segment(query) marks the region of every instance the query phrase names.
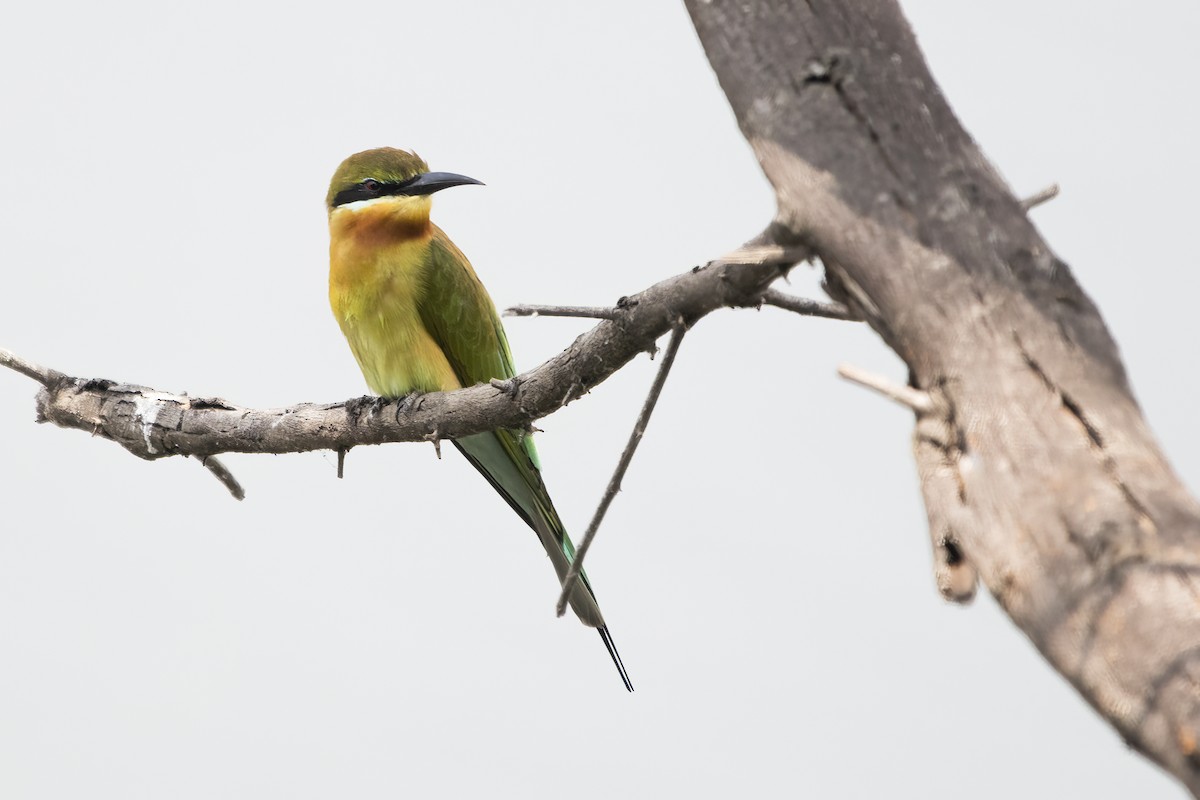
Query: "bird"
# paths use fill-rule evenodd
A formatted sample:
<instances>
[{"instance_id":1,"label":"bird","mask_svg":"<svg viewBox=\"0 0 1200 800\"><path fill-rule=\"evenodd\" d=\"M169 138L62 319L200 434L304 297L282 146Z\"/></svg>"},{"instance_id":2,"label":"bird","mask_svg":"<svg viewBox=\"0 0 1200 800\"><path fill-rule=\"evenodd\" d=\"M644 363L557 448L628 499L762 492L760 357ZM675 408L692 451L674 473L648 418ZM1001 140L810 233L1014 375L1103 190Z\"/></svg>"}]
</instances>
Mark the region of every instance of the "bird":
<instances>
[{"instance_id":1,"label":"bird","mask_svg":"<svg viewBox=\"0 0 1200 800\"><path fill-rule=\"evenodd\" d=\"M383 399L407 398L416 393L449 391L491 381L510 381L517 375L508 341L492 300L465 255L430 218L433 194L446 188L483 182L460 174L430 171L426 162L413 152L387 146L356 153L344 159L333 174L326 198L330 235L329 299L335 317L371 391ZM453 439L455 446L536 534L562 582L576 552L543 481L539 458L531 435L505 428ZM568 600L582 624L596 628L628 692L634 690L586 575L581 575Z\"/></svg>"}]
</instances>

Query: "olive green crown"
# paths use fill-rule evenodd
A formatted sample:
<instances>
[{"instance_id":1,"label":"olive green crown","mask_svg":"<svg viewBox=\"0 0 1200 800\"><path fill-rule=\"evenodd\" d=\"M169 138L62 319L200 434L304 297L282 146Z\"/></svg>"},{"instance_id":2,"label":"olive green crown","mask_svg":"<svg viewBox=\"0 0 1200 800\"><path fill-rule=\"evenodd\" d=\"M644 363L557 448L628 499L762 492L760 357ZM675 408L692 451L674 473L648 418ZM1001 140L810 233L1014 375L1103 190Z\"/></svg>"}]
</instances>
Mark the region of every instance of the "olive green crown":
<instances>
[{"instance_id":1,"label":"olive green crown","mask_svg":"<svg viewBox=\"0 0 1200 800\"><path fill-rule=\"evenodd\" d=\"M326 199L327 208L333 207L335 197L341 192L349 189L369 178L387 184L407 181L429 171L426 163L415 153L391 147L385 147L363 151L347 157L339 166L332 177Z\"/></svg>"}]
</instances>

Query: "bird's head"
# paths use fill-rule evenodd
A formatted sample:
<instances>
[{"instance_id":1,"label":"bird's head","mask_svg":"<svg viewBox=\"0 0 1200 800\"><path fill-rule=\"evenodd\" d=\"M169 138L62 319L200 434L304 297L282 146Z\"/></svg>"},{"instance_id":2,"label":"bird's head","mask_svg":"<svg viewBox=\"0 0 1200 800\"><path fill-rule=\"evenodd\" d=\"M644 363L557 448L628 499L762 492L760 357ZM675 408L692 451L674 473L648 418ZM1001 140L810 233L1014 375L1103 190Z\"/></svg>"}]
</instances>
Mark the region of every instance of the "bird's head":
<instances>
[{"instance_id":1,"label":"bird's head","mask_svg":"<svg viewBox=\"0 0 1200 800\"><path fill-rule=\"evenodd\" d=\"M478 180L458 174L442 172L430 172L426 163L414 153L396 148L378 148L357 153L346 158L337 169L331 181L326 200L330 214L339 209L357 210L370 206L385 205L416 214L423 213L427 219L430 203L429 196L442 189L465 184L482 184Z\"/></svg>"}]
</instances>

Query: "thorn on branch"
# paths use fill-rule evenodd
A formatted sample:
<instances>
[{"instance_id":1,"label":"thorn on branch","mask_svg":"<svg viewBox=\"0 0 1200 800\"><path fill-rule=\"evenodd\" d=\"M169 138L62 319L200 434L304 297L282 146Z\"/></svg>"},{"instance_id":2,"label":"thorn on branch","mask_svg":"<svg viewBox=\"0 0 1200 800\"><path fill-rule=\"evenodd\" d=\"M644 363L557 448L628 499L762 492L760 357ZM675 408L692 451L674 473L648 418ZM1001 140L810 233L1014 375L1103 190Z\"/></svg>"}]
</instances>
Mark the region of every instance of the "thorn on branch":
<instances>
[{"instance_id":1,"label":"thorn on branch","mask_svg":"<svg viewBox=\"0 0 1200 800\"><path fill-rule=\"evenodd\" d=\"M438 459L441 460L442 456L440 446L441 438L439 430L436 428L430 433L424 436L424 440L432 442Z\"/></svg>"},{"instance_id":2,"label":"thorn on branch","mask_svg":"<svg viewBox=\"0 0 1200 800\"><path fill-rule=\"evenodd\" d=\"M336 449L337 457L337 479L344 479L344 471L345 459L350 447L340 447Z\"/></svg>"},{"instance_id":3,"label":"thorn on branch","mask_svg":"<svg viewBox=\"0 0 1200 800\"><path fill-rule=\"evenodd\" d=\"M1028 211L1053 199L1059 195L1061 187L1057 184L1051 184L1038 192L1019 201L1024 211Z\"/></svg>"},{"instance_id":4,"label":"thorn on branch","mask_svg":"<svg viewBox=\"0 0 1200 800\"><path fill-rule=\"evenodd\" d=\"M809 316L850 321L861 321L861 317L857 316L846 306L840 303L827 303L787 294L774 289L768 289L761 295L761 303L786 310L805 316Z\"/></svg>"},{"instance_id":5,"label":"thorn on branch","mask_svg":"<svg viewBox=\"0 0 1200 800\"><path fill-rule=\"evenodd\" d=\"M223 463L216 456L211 455L199 458L201 463L230 493L235 500L242 501L245 497L245 491L237 480Z\"/></svg>"},{"instance_id":6,"label":"thorn on branch","mask_svg":"<svg viewBox=\"0 0 1200 800\"><path fill-rule=\"evenodd\" d=\"M507 394L509 398L515 400L519 392L521 381L516 377L503 380L493 378L488 381L490 385L502 393Z\"/></svg>"},{"instance_id":7,"label":"thorn on branch","mask_svg":"<svg viewBox=\"0 0 1200 800\"><path fill-rule=\"evenodd\" d=\"M838 367L838 373L842 378L872 390L920 414L928 414L936 409L935 401L927 392L907 386L897 384L884 377L871 373L849 364L843 364Z\"/></svg>"},{"instance_id":8,"label":"thorn on branch","mask_svg":"<svg viewBox=\"0 0 1200 800\"><path fill-rule=\"evenodd\" d=\"M582 570L583 562L600 525L620 486L631 460L643 436L649 420L664 386L686 330L686 326L681 317L673 330L663 358L628 441L605 491L576 551L575 557L562 583L562 588L556 609L557 615L561 617L565 612L570 596Z\"/></svg>"}]
</instances>

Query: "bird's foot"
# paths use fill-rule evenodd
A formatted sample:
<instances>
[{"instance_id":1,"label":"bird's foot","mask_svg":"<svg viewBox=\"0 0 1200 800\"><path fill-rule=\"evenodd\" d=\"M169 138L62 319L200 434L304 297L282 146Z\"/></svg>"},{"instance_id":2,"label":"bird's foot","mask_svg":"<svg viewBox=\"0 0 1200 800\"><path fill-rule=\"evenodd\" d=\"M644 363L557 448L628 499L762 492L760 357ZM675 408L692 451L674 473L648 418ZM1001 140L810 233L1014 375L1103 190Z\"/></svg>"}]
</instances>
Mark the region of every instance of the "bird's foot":
<instances>
[{"instance_id":1,"label":"bird's foot","mask_svg":"<svg viewBox=\"0 0 1200 800\"><path fill-rule=\"evenodd\" d=\"M417 392L412 392L399 400L396 409L396 419L398 423L401 415L405 415L413 413L419 410L424 400L424 394Z\"/></svg>"}]
</instances>

